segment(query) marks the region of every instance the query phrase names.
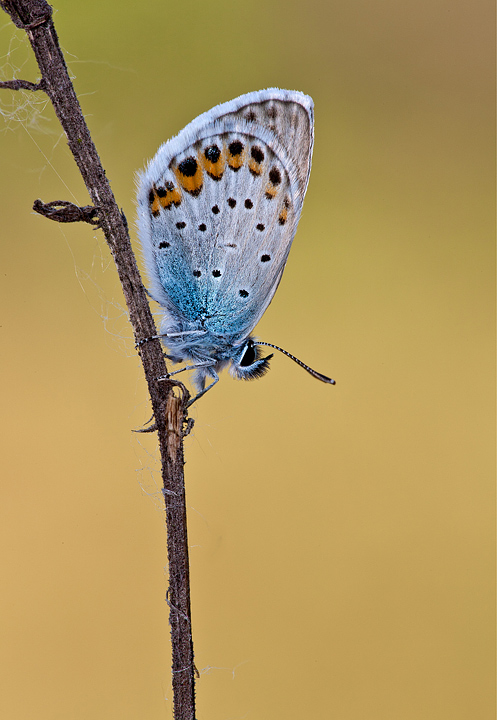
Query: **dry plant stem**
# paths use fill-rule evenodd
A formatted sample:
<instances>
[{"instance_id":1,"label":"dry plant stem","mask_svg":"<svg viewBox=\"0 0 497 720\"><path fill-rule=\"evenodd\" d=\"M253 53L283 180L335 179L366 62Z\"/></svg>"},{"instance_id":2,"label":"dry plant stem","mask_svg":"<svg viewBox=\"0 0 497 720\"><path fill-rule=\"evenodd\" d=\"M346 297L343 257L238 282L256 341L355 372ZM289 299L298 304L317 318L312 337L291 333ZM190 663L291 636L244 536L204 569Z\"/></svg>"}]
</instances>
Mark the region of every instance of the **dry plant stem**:
<instances>
[{"instance_id":1,"label":"dry plant stem","mask_svg":"<svg viewBox=\"0 0 497 720\"><path fill-rule=\"evenodd\" d=\"M17 27L25 30L36 57L42 78L38 84L18 79L0 83L0 88L15 90L42 90L47 93L68 139L68 143L98 214L98 219L116 264L134 332L136 342L157 334L130 242L126 223L117 205L86 124L66 67L52 20L52 8L43 0L0 0L2 6ZM167 373L159 341L150 341L141 346L140 353L150 394L160 447L166 511L169 584L167 599L170 609L174 711L174 720L195 720L194 667L190 604L189 571L184 480L183 432L188 394L180 383L155 380ZM177 398L173 393L174 385L182 388L182 398Z\"/></svg>"}]
</instances>

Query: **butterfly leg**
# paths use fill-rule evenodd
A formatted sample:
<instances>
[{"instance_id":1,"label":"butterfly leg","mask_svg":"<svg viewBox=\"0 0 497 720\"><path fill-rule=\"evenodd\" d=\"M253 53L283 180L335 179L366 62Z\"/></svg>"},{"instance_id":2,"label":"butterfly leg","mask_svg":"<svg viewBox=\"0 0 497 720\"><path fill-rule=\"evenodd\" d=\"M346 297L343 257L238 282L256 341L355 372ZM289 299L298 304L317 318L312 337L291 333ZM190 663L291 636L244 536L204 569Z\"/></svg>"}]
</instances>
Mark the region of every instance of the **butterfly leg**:
<instances>
[{"instance_id":1,"label":"butterfly leg","mask_svg":"<svg viewBox=\"0 0 497 720\"><path fill-rule=\"evenodd\" d=\"M164 380L168 379L172 376L187 370L197 370L201 368L209 368L208 371L214 381L202 390L191 400L187 403L186 408L190 407L193 403L201 397L219 381L219 376L213 368L212 365L213 365L212 361L207 361L205 362L186 366L180 369L167 374L156 379L160 380Z\"/></svg>"},{"instance_id":2,"label":"butterfly leg","mask_svg":"<svg viewBox=\"0 0 497 720\"><path fill-rule=\"evenodd\" d=\"M177 370L171 372L164 376L157 378L159 380L169 379L172 376L185 371L199 368L208 367L212 365L212 361L206 361L206 362L193 365L188 365L184 367Z\"/></svg>"},{"instance_id":3,"label":"butterfly leg","mask_svg":"<svg viewBox=\"0 0 497 720\"><path fill-rule=\"evenodd\" d=\"M158 339L165 339L175 337L182 337L190 335L201 335L206 333L206 330L191 330L193 331L188 331L165 333L148 337L138 341L135 345L136 348L139 348L147 342Z\"/></svg>"},{"instance_id":4,"label":"butterfly leg","mask_svg":"<svg viewBox=\"0 0 497 720\"><path fill-rule=\"evenodd\" d=\"M214 370L210 370L211 375L214 377L213 382L200 392L191 400L190 400L186 406L188 408L195 402L211 389L219 380L219 376Z\"/></svg>"}]
</instances>

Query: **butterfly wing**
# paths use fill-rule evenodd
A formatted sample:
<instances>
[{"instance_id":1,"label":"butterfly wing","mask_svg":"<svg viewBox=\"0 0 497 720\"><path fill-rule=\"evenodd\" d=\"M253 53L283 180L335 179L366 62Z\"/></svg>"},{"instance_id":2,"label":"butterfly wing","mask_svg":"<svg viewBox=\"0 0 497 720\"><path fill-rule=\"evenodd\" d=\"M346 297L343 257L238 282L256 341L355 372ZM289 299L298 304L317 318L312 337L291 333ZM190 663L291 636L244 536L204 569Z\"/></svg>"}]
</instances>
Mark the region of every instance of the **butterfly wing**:
<instances>
[{"instance_id":1,"label":"butterfly wing","mask_svg":"<svg viewBox=\"0 0 497 720\"><path fill-rule=\"evenodd\" d=\"M163 145L140 178L138 191L139 229L153 296L182 327L204 327L236 344L248 335L266 310L280 281L301 212L310 171L313 143L313 104L310 98L298 92L270 89L248 94L218 106L198 117L174 138Z\"/></svg>"}]
</instances>

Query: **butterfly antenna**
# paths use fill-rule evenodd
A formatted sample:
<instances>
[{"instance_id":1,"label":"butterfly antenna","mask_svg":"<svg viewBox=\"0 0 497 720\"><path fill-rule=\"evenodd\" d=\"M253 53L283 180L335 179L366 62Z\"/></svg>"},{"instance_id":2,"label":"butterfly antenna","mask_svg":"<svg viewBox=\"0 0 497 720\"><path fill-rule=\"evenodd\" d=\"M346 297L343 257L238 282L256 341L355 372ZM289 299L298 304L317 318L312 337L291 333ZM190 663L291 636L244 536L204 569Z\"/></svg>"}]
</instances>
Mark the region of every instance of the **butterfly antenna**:
<instances>
[{"instance_id":1,"label":"butterfly antenna","mask_svg":"<svg viewBox=\"0 0 497 720\"><path fill-rule=\"evenodd\" d=\"M316 371L291 354L287 351L273 344L265 342L259 341L255 341L256 345L268 346L279 351L291 359L315 378L329 384L336 384L334 380Z\"/></svg>"}]
</instances>

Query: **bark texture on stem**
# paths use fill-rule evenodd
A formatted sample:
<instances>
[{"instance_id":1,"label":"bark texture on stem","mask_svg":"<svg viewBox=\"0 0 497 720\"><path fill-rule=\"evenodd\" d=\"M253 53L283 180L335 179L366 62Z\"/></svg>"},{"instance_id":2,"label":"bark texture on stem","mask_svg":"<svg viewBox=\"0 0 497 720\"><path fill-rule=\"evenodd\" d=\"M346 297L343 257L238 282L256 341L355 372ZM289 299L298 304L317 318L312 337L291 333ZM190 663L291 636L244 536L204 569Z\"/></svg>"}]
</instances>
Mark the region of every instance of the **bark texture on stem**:
<instances>
[{"instance_id":1,"label":"bark texture on stem","mask_svg":"<svg viewBox=\"0 0 497 720\"><path fill-rule=\"evenodd\" d=\"M52 202L52 219L67 222L81 220L99 225L103 231L114 259L123 290L136 343L157 334L130 242L126 220L118 207L86 124L66 66L52 19L52 7L44 0L0 0L0 4L17 27L25 30L37 60L41 75L39 84L17 79L0 83L0 88L15 90L45 91L50 99L61 124L94 206L56 208L65 202ZM160 341L154 340L140 346L140 353L151 399L161 455L165 505L166 509L169 580L167 599L169 605L172 647L172 677L175 720L195 720L194 664L191 624L189 569L184 478L183 441L188 393L180 383L156 380L167 373ZM174 394L173 387L180 387L180 398ZM38 201L37 210L49 207Z\"/></svg>"}]
</instances>

